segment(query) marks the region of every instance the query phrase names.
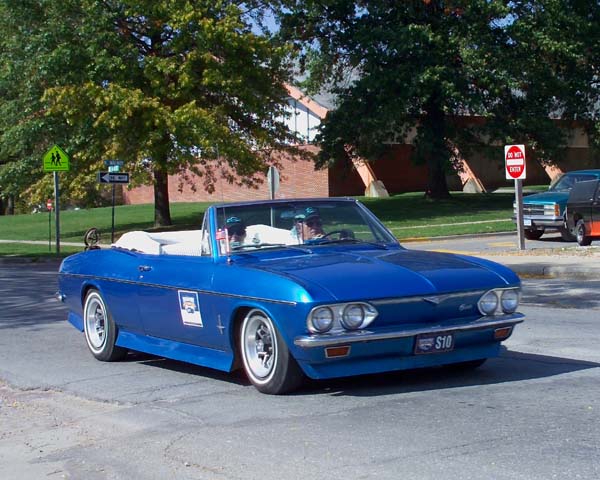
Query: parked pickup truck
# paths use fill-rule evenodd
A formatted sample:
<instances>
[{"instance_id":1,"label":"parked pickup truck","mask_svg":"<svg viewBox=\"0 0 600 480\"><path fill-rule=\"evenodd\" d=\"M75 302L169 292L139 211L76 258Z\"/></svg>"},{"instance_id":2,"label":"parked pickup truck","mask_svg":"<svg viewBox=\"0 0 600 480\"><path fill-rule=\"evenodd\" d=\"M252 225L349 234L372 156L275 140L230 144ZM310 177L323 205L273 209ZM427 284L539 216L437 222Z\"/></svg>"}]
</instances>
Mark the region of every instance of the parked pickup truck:
<instances>
[{"instance_id":1,"label":"parked pickup truck","mask_svg":"<svg viewBox=\"0 0 600 480\"><path fill-rule=\"evenodd\" d=\"M550 185L548 191L524 197L523 202L524 226L524 237L530 240L537 240L548 230L556 230L560 231L562 238L567 241L573 241L577 239L566 225L565 212L570 192L574 185L581 181L600 179L600 169L595 170L581 170L568 172L561 176ZM512 221L515 221L516 214Z\"/></svg>"},{"instance_id":2,"label":"parked pickup truck","mask_svg":"<svg viewBox=\"0 0 600 480\"><path fill-rule=\"evenodd\" d=\"M584 246L590 245L593 239L600 239L600 179L578 182L571 191L567 205L567 211L566 216L567 222L567 226L574 234L579 245Z\"/></svg>"}]
</instances>

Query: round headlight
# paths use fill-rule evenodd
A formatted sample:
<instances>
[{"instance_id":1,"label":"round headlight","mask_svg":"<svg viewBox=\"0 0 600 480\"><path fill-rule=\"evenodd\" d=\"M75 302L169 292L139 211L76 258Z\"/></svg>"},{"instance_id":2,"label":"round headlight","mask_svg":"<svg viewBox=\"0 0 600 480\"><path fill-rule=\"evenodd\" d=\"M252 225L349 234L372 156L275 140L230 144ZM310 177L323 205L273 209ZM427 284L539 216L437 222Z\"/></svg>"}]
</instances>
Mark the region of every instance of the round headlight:
<instances>
[{"instance_id":1,"label":"round headlight","mask_svg":"<svg viewBox=\"0 0 600 480\"><path fill-rule=\"evenodd\" d=\"M498 297L495 291L489 291L481 297L478 303L479 309L482 314L487 315L492 315L496 310L498 306Z\"/></svg>"},{"instance_id":2,"label":"round headlight","mask_svg":"<svg viewBox=\"0 0 600 480\"><path fill-rule=\"evenodd\" d=\"M511 313L515 312L518 306L519 302L519 294L517 290L503 290L501 298L501 303L502 309L504 313Z\"/></svg>"},{"instance_id":3,"label":"round headlight","mask_svg":"<svg viewBox=\"0 0 600 480\"><path fill-rule=\"evenodd\" d=\"M328 331L332 328L333 324L334 316L333 311L328 307L321 307L314 310L311 315L309 323L309 330L315 333L324 333Z\"/></svg>"},{"instance_id":4,"label":"round headlight","mask_svg":"<svg viewBox=\"0 0 600 480\"><path fill-rule=\"evenodd\" d=\"M365 318L365 312L363 306L359 304L348 304L344 309L342 315L341 322L345 329L353 330L358 329L362 324Z\"/></svg>"}]
</instances>

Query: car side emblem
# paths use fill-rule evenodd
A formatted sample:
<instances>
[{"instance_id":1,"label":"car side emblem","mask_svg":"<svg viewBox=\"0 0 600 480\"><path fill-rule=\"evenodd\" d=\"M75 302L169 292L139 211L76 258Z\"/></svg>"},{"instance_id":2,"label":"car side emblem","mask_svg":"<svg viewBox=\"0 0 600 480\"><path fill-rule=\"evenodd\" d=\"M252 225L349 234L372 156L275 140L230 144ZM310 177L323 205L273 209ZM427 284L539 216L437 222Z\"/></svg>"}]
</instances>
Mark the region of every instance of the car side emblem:
<instances>
[{"instance_id":1,"label":"car side emblem","mask_svg":"<svg viewBox=\"0 0 600 480\"><path fill-rule=\"evenodd\" d=\"M441 297L435 296L431 296L427 297L423 297L423 300L434 305L438 305L441 301Z\"/></svg>"},{"instance_id":2,"label":"car side emblem","mask_svg":"<svg viewBox=\"0 0 600 480\"><path fill-rule=\"evenodd\" d=\"M463 311L472 309L473 307L473 305L471 304L461 304L459 307L459 311Z\"/></svg>"},{"instance_id":3,"label":"car side emblem","mask_svg":"<svg viewBox=\"0 0 600 480\"><path fill-rule=\"evenodd\" d=\"M224 333L225 327L222 323L220 314L218 314L217 317L218 320L217 324L217 328L222 336Z\"/></svg>"}]
</instances>

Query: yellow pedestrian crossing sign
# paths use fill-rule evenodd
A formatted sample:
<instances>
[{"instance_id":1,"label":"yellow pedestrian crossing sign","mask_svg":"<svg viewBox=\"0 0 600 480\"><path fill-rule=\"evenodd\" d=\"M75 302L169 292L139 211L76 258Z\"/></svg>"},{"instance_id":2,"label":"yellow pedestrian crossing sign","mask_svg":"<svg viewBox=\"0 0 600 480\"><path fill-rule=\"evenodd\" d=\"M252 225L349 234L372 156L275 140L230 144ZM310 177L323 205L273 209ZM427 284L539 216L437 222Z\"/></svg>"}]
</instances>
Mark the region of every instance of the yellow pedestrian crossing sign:
<instances>
[{"instance_id":1,"label":"yellow pedestrian crossing sign","mask_svg":"<svg viewBox=\"0 0 600 480\"><path fill-rule=\"evenodd\" d=\"M45 172L60 171L70 171L69 156L57 145L52 146L43 157L43 169Z\"/></svg>"}]
</instances>

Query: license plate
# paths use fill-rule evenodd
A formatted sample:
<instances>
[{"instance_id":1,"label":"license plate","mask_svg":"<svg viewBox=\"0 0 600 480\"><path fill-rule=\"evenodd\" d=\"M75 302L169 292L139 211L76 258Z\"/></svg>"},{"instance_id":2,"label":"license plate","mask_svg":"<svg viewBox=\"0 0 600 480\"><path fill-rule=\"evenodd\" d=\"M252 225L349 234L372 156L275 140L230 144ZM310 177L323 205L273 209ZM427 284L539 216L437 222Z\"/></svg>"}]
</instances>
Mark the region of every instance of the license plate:
<instances>
[{"instance_id":1,"label":"license plate","mask_svg":"<svg viewBox=\"0 0 600 480\"><path fill-rule=\"evenodd\" d=\"M416 337L415 350L415 354L428 354L446 352L450 351L454 349L454 334L445 332L447 333L425 334L421 334Z\"/></svg>"},{"instance_id":2,"label":"license plate","mask_svg":"<svg viewBox=\"0 0 600 480\"><path fill-rule=\"evenodd\" d=\"M530 226L532 225L532 221L529 219L525 219L523 220L524 226Z\"/></svg>"}]
</instances>

